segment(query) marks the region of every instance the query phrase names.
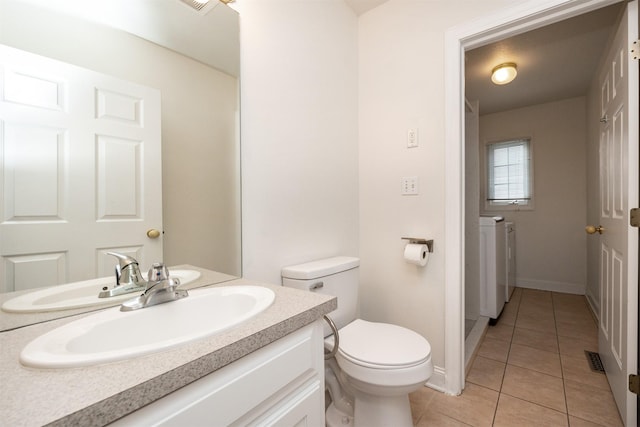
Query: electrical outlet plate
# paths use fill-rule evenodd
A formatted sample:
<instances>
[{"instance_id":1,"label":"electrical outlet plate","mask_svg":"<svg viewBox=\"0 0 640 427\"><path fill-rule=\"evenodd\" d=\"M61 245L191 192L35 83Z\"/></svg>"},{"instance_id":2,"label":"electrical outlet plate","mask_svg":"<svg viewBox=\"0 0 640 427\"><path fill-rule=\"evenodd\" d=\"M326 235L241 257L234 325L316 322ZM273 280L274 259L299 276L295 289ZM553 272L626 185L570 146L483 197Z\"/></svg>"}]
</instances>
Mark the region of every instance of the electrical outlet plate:
<instances>
[{"instance_id":1,"label":"electrical outlet plate","mask_svg":"<svg viewBox=\"0 0 640 427\"><path fill-rule=\"evenodd\" d=\"M416 128L409 128L407 132L407 147L410 148L418 147L419 144L418 139L418 129Z\"/></svg>"}]
</instances>

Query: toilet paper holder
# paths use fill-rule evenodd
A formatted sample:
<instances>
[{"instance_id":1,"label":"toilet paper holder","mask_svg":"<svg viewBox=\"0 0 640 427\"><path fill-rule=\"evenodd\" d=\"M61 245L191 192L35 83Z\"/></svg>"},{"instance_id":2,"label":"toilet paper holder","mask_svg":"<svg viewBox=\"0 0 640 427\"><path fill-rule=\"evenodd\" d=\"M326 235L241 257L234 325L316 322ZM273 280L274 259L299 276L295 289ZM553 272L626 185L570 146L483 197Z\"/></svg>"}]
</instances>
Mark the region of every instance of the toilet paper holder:
<instances>
[{"instance_id":1,"label":"toilet paper holder","mask_svg":"<svg viewBox=\"0 0 640 427\"><path fill-rule=\"evenodd\" d=\"M410 245L411 244L423 244L427 245L428 251L429 253L433 253L433 247L434 243L433 239L428 240L426 239L421 238L405 237L400 238L403 240L409 240Z\"/></svg>"}]
</instances>

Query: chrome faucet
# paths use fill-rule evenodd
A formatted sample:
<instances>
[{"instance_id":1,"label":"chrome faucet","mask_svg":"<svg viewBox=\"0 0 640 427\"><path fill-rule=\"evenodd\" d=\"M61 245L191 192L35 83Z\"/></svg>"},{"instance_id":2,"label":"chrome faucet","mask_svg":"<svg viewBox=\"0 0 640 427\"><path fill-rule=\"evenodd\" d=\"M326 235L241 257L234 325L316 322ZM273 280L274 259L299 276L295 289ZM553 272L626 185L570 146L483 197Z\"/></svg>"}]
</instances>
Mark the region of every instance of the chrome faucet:
<instances>
[{"instance_id":1,"label":"chrome faucet","mask_svg":"<svg viewBox=\"0 0 640 427\"><path fill-rule=\"evenodd\" d=\"M145 290L147 286L147 282L143 278L140 271L138 262L132 257L122 254L114 252L107 252L108 255L112 255L118 259L118 263L115 268L116 284L114 288L110 289L105 288L98 294L99 298L106 298Z\"/></svg>"},{"instance_id":2,"label":"chrome faucet","mask_svg":"<svg viewBox=\"0 0 640 427\"><path fill-rule=\"evenodd\" d=\"M187 290L178 290L177 288L180 284L179 278L169 278L169 270L161 263L154 263L148 273L148 280L146 288L143 293L139 296L122 304L120 310L123 311L130 311L168 302L177 300L188 296Z\"/></svg>"}]
</instances>

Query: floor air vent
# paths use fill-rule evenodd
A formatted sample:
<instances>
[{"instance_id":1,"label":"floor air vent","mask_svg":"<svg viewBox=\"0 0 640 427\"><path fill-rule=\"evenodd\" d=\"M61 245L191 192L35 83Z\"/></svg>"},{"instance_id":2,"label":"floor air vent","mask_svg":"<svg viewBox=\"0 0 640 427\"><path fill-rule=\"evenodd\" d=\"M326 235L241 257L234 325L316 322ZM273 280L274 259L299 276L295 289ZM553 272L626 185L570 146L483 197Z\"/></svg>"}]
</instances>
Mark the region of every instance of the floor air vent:
<instances>
[{"instance_id":1,"label":"floor air vent","mask_svg":"<svg viewBox=\"0 0 640 427\"><path fill-rule=\"evenodd\" d=\"M605 371L602 362L598 353L596 352L586 351L585 349L585 354L591 370L595 372L605 373Z\"/></svg>"}]
</instances>

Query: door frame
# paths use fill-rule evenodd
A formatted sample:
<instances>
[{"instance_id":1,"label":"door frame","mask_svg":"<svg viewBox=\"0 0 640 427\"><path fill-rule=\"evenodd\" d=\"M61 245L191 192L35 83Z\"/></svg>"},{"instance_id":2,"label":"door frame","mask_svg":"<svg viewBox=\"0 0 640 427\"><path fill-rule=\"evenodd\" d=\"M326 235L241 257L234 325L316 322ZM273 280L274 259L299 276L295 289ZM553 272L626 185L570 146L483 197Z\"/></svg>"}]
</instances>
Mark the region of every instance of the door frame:
<instances>
[{"instance_id":1,"label":"door frame","mask_svg":"<svg viewBox=\"0 0 640 427\"><path fill-rule=\"evenodd\" d=\"M464 187L465 168L464 145L465 127L464 112L465 81L464 58L465 51L595 10L625 0L528 0L520 4L497 10L479 18L451 28L445 34L445 185L447 197L445 201L445 236L446 240L445 259L445 393L459 395L465 385L464 346L464 271L465 266L464 251L465 192Z\"/></svg>"}]
</instances>

